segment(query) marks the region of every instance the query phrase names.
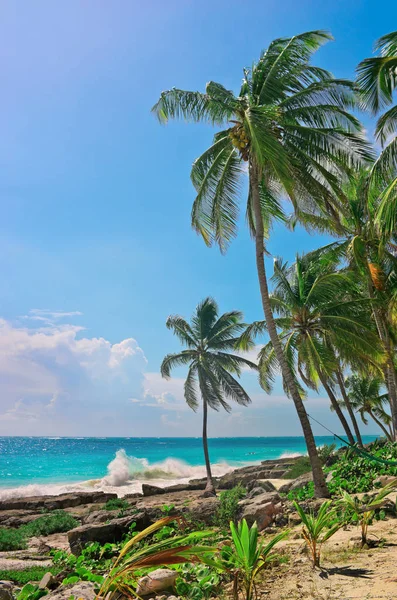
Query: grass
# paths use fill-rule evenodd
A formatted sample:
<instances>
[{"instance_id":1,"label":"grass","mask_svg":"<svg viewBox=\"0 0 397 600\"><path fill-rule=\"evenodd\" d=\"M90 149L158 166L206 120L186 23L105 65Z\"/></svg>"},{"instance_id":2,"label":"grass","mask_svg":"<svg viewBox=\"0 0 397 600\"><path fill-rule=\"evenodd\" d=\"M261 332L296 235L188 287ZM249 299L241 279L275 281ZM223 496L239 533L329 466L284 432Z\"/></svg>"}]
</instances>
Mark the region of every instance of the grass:
<instances>
[{"instance_id":1,"label":"grass","mask_svg":"<svg viewBox=\"0 0 397 600\"><path fill-rule=\"evenodd\" d=\"M112 498L114 499L109 499L104 506L104 509L108 511L119 510L124 510L128 508L129 507L129 503L125 500L121 498Z\"/></svg>"},{"instance_id":2,"label":"grass","mask_svg":"<svg viewBox=\"0 0 397 600\"><path fill-rule=\"evenodd\" d=\"M293 466L284 474L283 479L295 479L298 477L311 471L311 467L309 457L303 456L297 460Z\"/></svg>"},{"instance_id":3,"label":"grass","mask_svg":"<svg viewBox=\"0 0 397 600\"><path fill-rule=\"evenodd\" d=\"M54 533L66 532L78 526L80 523L69 514L62 510L58 510L38 518L31 522L16 529L12 529L0 528L0 551L13 551L27 548L27 539L31 537L40 536L47 536Z\"/></svg>"},{"instance_id":4,"label":"grass","mask_svg":"<svg viewBox=\"0 0 397 600\"><path fill-rule=\"evenodd\" d=\"M45 574L50 571L54 576L61 570L56 567L31 567L21 570L0 570L0 580L11 581L18 585L22 586L29 582L36 581L40 581Z\"/></svg>"}]
</instances>

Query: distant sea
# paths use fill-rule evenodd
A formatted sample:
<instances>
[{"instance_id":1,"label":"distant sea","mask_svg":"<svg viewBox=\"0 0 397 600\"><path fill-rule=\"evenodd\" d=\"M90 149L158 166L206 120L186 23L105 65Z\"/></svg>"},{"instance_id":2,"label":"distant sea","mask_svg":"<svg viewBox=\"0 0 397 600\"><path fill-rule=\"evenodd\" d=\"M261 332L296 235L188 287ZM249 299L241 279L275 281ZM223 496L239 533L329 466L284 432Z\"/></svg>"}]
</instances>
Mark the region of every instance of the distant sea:
<instances>
[{"instance_id":1,"label":"distant sea","mask_svg":"<svg viewBox=\"0 0 397 600\"><path fill-rule=\"evenodd\" d=\"M52 494L93 489L115 491L120 496L139 490L144 480L160 486L169 485L205 475L201 438L79 438L35 437L0 437L0 500L9 497ZM209 440L210 453L214 475L221 475L237 467L270 459L294 456L307 453L303 437L240 437L236 438L213 438ZM315 438L318 446L335 443L340 446L340 442L331 436L320 436ZM374 440L377 436L364 436L363 442L367 443Z\"/></svg>"}]
</instances>

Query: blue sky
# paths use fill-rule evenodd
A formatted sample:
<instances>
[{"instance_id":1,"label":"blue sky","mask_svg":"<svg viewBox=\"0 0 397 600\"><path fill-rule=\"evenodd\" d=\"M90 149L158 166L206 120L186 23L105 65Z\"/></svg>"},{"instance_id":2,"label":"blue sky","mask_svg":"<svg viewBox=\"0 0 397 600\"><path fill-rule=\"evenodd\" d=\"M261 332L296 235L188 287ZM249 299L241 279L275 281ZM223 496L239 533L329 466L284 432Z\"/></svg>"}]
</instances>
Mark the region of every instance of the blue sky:
<instances>
[{"instance_id":1,"label":"blue sky","mask_svg":"<svg viewBox=\"0 0 397 600\"><path fill-rule=\"evenodd\" d=\"M374 39L391 30L397 14L396 4L364 1L287 2L187 1L73 1L21 3L4 0L0 10L0 75L1 79L0 196L2 215L0 222L0 316L2 320L0 434L199 435L201 420L184 409L181 393L182 374L171 384L162 383L157 372L163 355L179 347L164 324L168 314L177 312L188 316L201 298L213 294L223 310L242 309L248 322L261 316L252 245L243 224L239 235L225 258L215 249L208 249L190 228L190 210L194 194L189 178L191 162L209 143L212 133L207 127L176 122L161 128L149 111L162 90L175 86L202 90L209 79L219 81L230 89L238 89L244 65L249 66L272 39L316 28L329 29L337 40L319 51L314 61L340 77L353 77L356 64L371 53ZM237 409L234 417L215 416L212 435L300 434L293 408L277 386L273 398L265 397L251 375L245 381L255 400L250 414ZM318 236L276 228L268 250L291 261L296 252L312 249L325 241ZM324 399L309 400L313 413L340 431ZM369 135L374 122L363 116Z\"/></svg>"}]
</instances>

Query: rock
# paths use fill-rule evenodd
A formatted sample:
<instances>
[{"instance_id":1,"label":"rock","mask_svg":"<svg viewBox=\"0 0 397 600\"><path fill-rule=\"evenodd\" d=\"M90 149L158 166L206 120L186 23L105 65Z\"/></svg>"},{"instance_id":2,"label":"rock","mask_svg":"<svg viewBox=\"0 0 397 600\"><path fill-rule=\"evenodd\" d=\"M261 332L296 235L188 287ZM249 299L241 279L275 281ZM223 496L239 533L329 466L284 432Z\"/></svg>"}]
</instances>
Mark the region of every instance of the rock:
<instances>
[{"instance_id":1,"label":"rock","mask_svg":"<svg viewBox=\"0 0 397 600\"><path fill-rule=\"evenodd\" d=\"M191 515L195 520L203 522L209 525L213 525L213 518L218 508L220 503L219 498L215 497L211 497L204 500L197 500L190 503L188 510Z\"/></svg>"},{"instance_id":2,"label":"rock","mask_svg":"<svg viewBox=\"0 0 397 600\"><path fill-rule=\"evenodd\" d=\"M245 518L250 526L256 521L258 526L259 531L261 531L272 523L277 514L281 513L282 509L280 502L280 495L276 492L267 492L250 499L244 499L238 503L241 509L241 518Z\"/></svg>"},{"instance_id":3,"label":"rock","mask_svg":"<svg viewBox=\"0 0 397 600\"><path fill-rule=\"evenodd\" d=\"M39 589L43 590L48 589L53 589L58 586L58 584L57 579L53 576L51 572L47 572L42 578L39 584Z\"/></svg>"},{"instance_id":4,"label":"rock","mask_svg":"<svg viewBox=\"0 0 397 600\"><path fill-rule=\"evenodd\" d=\"M276 488L272 483L271 481L264 479L257 479L257 480L249 482L246 486L248 492L252 491L254 488L258 487L262 488L264 492L276 491Z\"/></svg>"},{"instance_id":5,"label":"rock","mask_svg":"<svg viewBox=\"0 0 397 600\"><path fill-rule=\"evenodd\" d=\"M197 490L204 490L206 486L207 481L206 478L202 478L204 479L195 479L189 480L188 485L188 490L196 491ZM218 483L218 480L214 480L215 483Z\"/></svg>"},{"instance_id":6,"label":"rock","mask_svg":"<svg viewBox=\"0 0 397 600\"><path fill-rule=\"evenodd\" d=\"M71 551L74 555L79 555L84 546L92 542L98 541L101 544L119 542L128 531L132 523L136 523L136 528L138 532L150 525L151 521L146 512L141 512L127 517L113 519L110 523L98 524L87 524L69 531L67 535Z\"/></svg>"},{"instance_id":7,"label":"rock","mask_svg":"<svg viewBox=\"0 0 397 600\"><path fill-rule=\"evenodd\" d=\"M308 483L314 479L311 471L302 475L292 481L287 483L280 487L278 491L281 493L287 493L291 491L304 487Z\"/></svg>"},{"instance_id":8,"label":"rock","mask_svg":"<svg viewBox=\"0 0 397 600\"><path fill-rule=\"evenodd\" d=\"M177 484L169 486L163 488L165 494L166 493L170 493L174 492L187 491L193 488L189 487L189 486L188 482L187 484Z\"/></svg>"},{"instance_id":9,"label":"rock","mask_svg":"<svg viewBox=\"0 0 397 600\"><path fill-rule=\"evenodd\" d=\"M395 483L397 484L397 478L392 476L383 475L383 476L378 477L374 482L374 487L385 487L390 484Z\"/></svg>"},{"instance_id":10,"label":"rock","mask_svg":"<svg viewBox=\"0 0 397 600\"><path fill-rule=\"evenodd\" d=\"M9 581L4 580L0 581L0 600L13 600L13 583L10 581Z\"/></svg>"},{"instance_id":11,"label":"rock","mask_svg":"<svg viewBox=\"0 0 397 600\"><path fill-rule=\"evenodd\" d=\"M100 511L94 511L88 514L84 519L83 523L84 525L89 524L99 523L103 523L110 520L112 517L112 512L104 510Z\"/></svg>"},{"instance_id":12,"label":"rock","mask_svg":"<svg viewBox=\"0 0 397 600\"><path fill-rule=\"evenodd\" d=\"M138 586L136 592L138 596L146 595L162 591L173 587L179 572L168 569L158 569L151 572L146 576L143 577L138 580Z\"/></svg>"},{"instance_id":13,"label":"rock","mask_svg":"<svg viewBox=\"0 0 397 600\"><path fill-rule=\"evenodd\" d=\"M138 499L143 497L143 494L138 492L134 492L136 493L125 494L127 495L123 496L123 499L128 500L134 499ZM132 502L131 504L133 504Z\"/></svg>"},{"instance_id":14,"label":"rock","mask_svg":"<svg viewBox=\"0 0 397 600\"><path fill-rule=\"evenodd\" d=\"M266 490L262 487L254 487L249 493L247 496L247 498L251 499L266 492Z\"/></svg>"},{"instance_id":15,"label":"rock","mask_svg":"<svg viewBox=\"0 0 397 600\"><path fill-rule=\"evenodd\" d=\"M144 497L156 495L163 494L165 493L164 488L163 488L149 484L142 484L142 492Z\"/></svg>"},{"instance_id":16,"label":"rock","mask_svg":"<svg viewBox=\"0 0 397 600\"><path fill-rule=\"evenodd\" d=\"M301 518L298 513L299 512L293 512L288 515L288 522L290 526L293 526L298 525L302 522Z\"/></svg>"},{"instance_id":17,"label":"rock","mask_svg":"<svg viewBox=\"0 0 397 600\"><path fill-rule=\"evenodd\" d=\"M117 498L117 494L111 493L105 493L101 491L93 491L91 492L79 492L67 494L63 494L56 496L41 496L21 498L13 498L6 500L0 501L0 511L5 510L36 510L43 509L52 510L68 508L86 504L101 503L105 503L110 499Z\"/></svg>"},{"instance_id":18,"label":"rock","mask_svg":"<svg viewBox=\"0 0 397 600\"><path fill-rule=\"evenodd\" d=\"M96 596L94 584L91 582L84 582L82 581L76 584L61 586L56 590L52 592L45 596L46 600L68 600L72 597L77 600L94 600Z\"/></svg>"}]
</instances>

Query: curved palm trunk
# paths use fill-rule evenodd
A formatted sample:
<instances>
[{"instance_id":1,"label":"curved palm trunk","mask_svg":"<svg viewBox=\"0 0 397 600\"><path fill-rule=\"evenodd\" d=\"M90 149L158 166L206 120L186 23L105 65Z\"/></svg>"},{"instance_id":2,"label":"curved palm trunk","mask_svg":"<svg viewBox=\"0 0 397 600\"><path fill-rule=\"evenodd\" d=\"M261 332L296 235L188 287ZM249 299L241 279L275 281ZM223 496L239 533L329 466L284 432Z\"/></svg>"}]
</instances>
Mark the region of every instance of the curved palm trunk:
<instances>
[{"instance_id":1,"label":"curved palm trunk","mask_svg":"<svg viewBox=\"0 0 397 600\"><path fill-rule=\"evenodd\" d=\"M262 303L268 331L282 374L284 383L292 398L300 421L312 469L316 497L329 497L329 493L322 468L310 422L290 368L285 358L282 346L279 339L271 308L264 259L264 232L259 191L259 177L257 168L255 164L250 163L249 168L250 184L255 224L255 235L256 263Z\"/></svg>"},{"instance_id":2,"label":"curved palm trunk","mask_svg":"<svg viewBox=\"0 0 397 600\"><path fill-rule=\"evenodd\" d=\"M393 439L391 438L389 433L384 425L374 414L370 409L368 412L368 413L375 422L383 432L388 440L391 441L393 441Z\"/></svg>"},{"instance_id":3,"label":"curved palm trunk","mask_svg":"<svg viewBox=\"0 0 397 600\"><path fill-rule=\"evenodd\" d=\"M339 368L336 372L339 387L341 391L342 397L346 406L348 412L355 432L356 439L359 447L363 448L363 444L360 430L358 424L357 420L352 407L344 384L343 376Z\"/></svg>"},{"instance_id":4,"label":"curved palm trunk","mask_svg":"<svg viewBox=\"0 0 397 600\"><path fill-rule=\"evenodd\" d=\"M355 440L348 423L338 402L334 394L332 389L329 385L326 378L323 373L319 372L319 377L322 384L331 402L331 404L341 423L343 428L350 443L354 445L355 444Z\"/></svg>"},{"instance_id":5,"label":"curved palm trunk","mask_svg":"<svg viewBox=\"0 0 397 600\"><path fill-rule=\"evenodd\" d=\"M207 418L208 411L208 407L205 398L203 398L203 423L202 438L203 446L205 461L207 482L206 487L204 492L204 496L215 496L216 494L211 469L211 467L208 449L207 427L207 423L208 417Z\"/></svg>"}]
</instances>

